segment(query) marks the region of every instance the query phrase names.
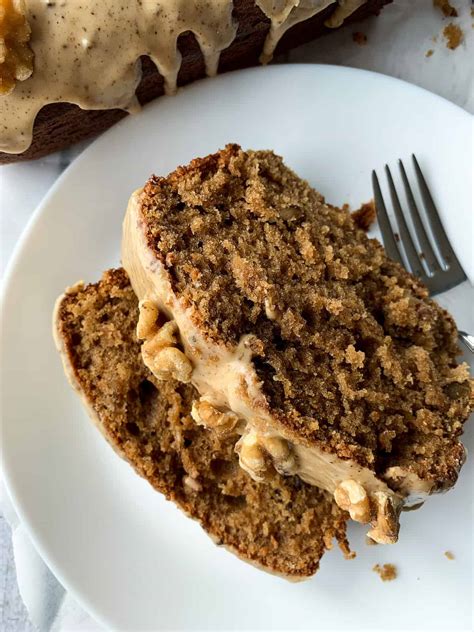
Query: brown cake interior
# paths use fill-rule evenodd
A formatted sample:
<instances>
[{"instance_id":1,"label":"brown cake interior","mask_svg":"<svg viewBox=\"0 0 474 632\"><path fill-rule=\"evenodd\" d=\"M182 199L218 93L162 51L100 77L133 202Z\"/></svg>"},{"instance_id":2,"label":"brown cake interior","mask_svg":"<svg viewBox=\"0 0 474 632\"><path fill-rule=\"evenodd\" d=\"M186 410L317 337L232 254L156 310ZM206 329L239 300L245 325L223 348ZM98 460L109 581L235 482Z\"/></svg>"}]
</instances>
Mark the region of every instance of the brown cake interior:
<instances>
[{"instance_id":1,"label":"brown cake interior","mask_svg":"<svg viewBox=\"0 0 474 632\"><path fill-rule=\"evenodd\" d=\"M174 382L156 382L142 362L135 331L138 312L136 298L123 269L105 272L100 283L74 289L65 295L58 308L56 326L66 370L73 384L84 396L102 432L115 449L157 490L176 503L188 514L199 521L205 530L219 543L228 547L241 557L271 571L296 579L312 575L318 568L320 558L335 536L345 554L350 555L344 532L347 514L339 509L327 493L301 482L298 477L282 477L274 472L263 484L256 483L240 469L234 449L236 437L220 438L214 433L196 425L189 415L195 392L192 387Z\"/></svg>"},{"instance_id":2,"label":"brown cake interior","mask_svg":"<svg viewBox=\"0 0 474 632\"><path fill-rule=\"evenodd\" d=\"M141 212L146 223L148 245L165 265L176 297L195 308L194 323L209 339L233 347L244 334L254 334L253 360L273 415L297 438L316 443L344 459L351 458L380 473L389 466L402 464L420 477L433 479L439 488L455 482L464 452L458 438L468 413L471 389L466 366L457 366L457 331L451 316L428 297L426 289L411 275L387 258L382 247L358 228L348 212L326 204L322 196L292 172L272 152L244 152L234 144L223 151L181 167L165 178L151 177L141 198Z\"/></svg>"}]
</instances>

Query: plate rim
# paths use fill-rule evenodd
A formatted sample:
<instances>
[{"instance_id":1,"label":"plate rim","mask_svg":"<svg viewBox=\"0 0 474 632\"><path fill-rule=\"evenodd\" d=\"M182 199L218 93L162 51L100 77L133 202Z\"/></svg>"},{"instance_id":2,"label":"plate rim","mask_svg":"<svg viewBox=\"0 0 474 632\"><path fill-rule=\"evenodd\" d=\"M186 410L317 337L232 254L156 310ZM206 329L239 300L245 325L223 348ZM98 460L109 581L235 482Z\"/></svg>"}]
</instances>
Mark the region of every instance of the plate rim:
<instances>
[{"instance_id":1,"label":"plate rim","mask_svg":"<svg viewBox=\"0 0 474 632\"><path fill-rule=\"evenodd\" d=\"M36 225L48 208L57 191L62 188L64 180L68 178L70 171L75 169L88 160L90 151L94 151L94 145L122 126L134 125L135 116L126 117L94 139L68 166L55 181L36 207L26 224L8 262L1 282L0 297L0 343L5 333L4 321L8 319L5 305L15 279L16 270L27 250L27 244L35 229ZM212 78L204 78L185 86L179 88L178 94L192 92L196 87L208 82L231 82L235 76L252 75L257 73L278 74L281 70L306 69L311 72L320 68L329 69L336 74L369 75L372 80L389 82L411 92L421 93L451 109L458 116L465 117L466 123L474 121L474 115L444 97L402 79L374 71L346 66L331 64L303 63L286 63L263 67L259 66L227 72ZM33 544L38 554L66 591L70 593L80 606L107 630L112 626L96 609L80 588L64 579L61 568L50 560L49 545L36 535L34 527L25 515L25 504L15 490L13 469L9 470L4 459L5 445L2 444L0 469L7 494L22 526ZM145 105L142 110L158 109L164 100L174 99L174 96L164 96ZM7 353L2 351L0 357L0 372L3 373ZM2 402L1 409L3 420L8 416Z\"/></svg>"}]
</instances>

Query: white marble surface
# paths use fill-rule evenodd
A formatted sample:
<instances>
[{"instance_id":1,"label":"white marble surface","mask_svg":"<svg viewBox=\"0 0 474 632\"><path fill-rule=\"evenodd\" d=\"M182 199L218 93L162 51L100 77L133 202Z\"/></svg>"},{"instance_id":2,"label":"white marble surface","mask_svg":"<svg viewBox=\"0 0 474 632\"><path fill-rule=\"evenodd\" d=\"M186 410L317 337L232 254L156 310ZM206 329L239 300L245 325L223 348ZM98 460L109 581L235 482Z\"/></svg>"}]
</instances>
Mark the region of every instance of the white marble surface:
<instances>
[{"instance_id":1,"label":"white marble surface","mask_svg":"<svg viewBox=\"0 0 474 632\"><path fill-rule=\"evenodd\" d=\"M393 4L387 7L380 19L371 19L359 25L346 28L329 37L303 46L291 52L283 61L303 63L323 63L342 64L377 71L404 79L439 94L474 114L474 34L470 0L450 0L459 11L459 18L454 20L443 19L441 13L433 8L432 0L395 0ZM0 167L0 274L3 279L9 259L23 230L37 205L65 167L84 146L34 162ZM4 518L0 518L0 630L7 632L30 632L33 628L17 588L10 530ZM456 51L447 50L441 31L450 20L461 24L464 32L464 41ZM71 608L71 618L65 618L53 627L59 630L87 630L96 629L94 622ZM369 39L364 47L353 42L352 34L356 31L362 31ZM24 559L19 572L27 574ZM426 58L426 52L431 49L433 54Z\"/></svg>"}]
</instances>

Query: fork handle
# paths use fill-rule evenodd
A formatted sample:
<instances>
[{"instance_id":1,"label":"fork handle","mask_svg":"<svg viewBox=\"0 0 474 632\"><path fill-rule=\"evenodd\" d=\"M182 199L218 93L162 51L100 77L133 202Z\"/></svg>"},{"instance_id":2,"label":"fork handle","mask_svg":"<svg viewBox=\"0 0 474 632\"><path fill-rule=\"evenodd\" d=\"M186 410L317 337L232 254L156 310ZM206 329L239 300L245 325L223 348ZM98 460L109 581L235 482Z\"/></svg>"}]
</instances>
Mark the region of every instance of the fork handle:
<instances>
[{"instance_id":1,"label":"fork handle","mask_svg":"<svg viewBox=\"0 0 474 632\"><path fill-rule=\"evenodd\" d=\"M460 340L468 350L472 353L474 353L474 336L463 331L458 331L458 335Z\"/></svg>"}]
</instances>

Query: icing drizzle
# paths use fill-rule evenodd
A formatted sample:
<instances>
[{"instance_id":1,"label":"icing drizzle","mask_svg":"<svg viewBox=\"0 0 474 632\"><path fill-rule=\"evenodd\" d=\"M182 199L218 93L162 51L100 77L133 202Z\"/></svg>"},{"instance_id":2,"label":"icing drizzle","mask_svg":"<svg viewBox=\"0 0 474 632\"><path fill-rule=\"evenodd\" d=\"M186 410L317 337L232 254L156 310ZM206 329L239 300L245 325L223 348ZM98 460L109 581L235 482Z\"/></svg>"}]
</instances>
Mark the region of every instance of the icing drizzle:
<instances>
[{"instance_id":1,"label":"icing drizzle","mask_svg":"<svg viewBox=\"0 0 474 632\"><path fill-rule=\"evenodd\" d=\"M32 29L31 46L34 52L34 72L30 78L17 84L11 94L0 98L0 152L21 153L31 145L35 117L42 107L48 103L65 102L76 104L84 109L101 109L120 108L132 112L140 108L134 93L141 79L141 55L150 57L164 79L166 94L174 93L181 59L177 44L179 35L190 30L194 34L203 54L208 75L216 74L221 51L228 47L235 37L237 26L232 16L233 0L99 0L25 0L26 17ZM282 35L292 26L311 17L332 4L337 8L326 25L339 26L349 14L356 10L365 0L333 0L256 0L256 4L271 21L271 27L266 39L261 57L263 63L269 61Z\"/></svg>"}]
</instances>

